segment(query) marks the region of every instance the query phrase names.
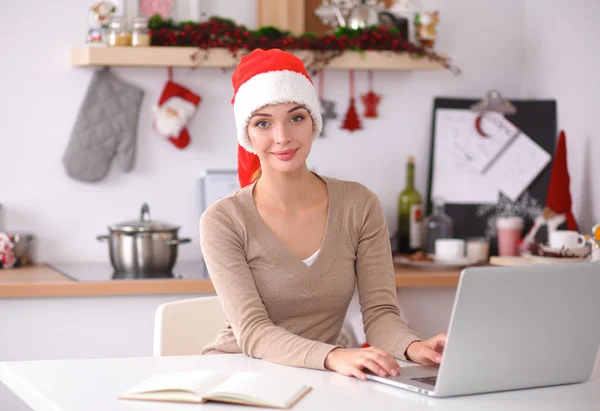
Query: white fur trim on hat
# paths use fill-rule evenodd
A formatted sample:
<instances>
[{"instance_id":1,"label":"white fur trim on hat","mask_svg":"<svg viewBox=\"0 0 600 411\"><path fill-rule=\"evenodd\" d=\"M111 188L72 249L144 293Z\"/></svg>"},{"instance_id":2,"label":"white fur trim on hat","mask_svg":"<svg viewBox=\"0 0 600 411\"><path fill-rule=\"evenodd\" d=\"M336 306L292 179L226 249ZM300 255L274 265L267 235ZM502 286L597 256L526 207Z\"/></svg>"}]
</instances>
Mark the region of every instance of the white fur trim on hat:
<instances>
[{"instance_id":1,"label":"white fur trim on hat","mask_svg":"<svg viewBox=\"0 0 600 411\"><path fill-rule=\"evenodd\" d=\"M300 73L288 70L282 70L262 73L254 76L239 87L234 100L234 112L239 144L249 152L255 153L247 133L247 126L252 113L266 105L284 103L294 103L303 104L309 111L314 123L313 141L320 135L322 128L322 120L319 100L315 89L310 80Z\"/></svg>"}]
</instances>

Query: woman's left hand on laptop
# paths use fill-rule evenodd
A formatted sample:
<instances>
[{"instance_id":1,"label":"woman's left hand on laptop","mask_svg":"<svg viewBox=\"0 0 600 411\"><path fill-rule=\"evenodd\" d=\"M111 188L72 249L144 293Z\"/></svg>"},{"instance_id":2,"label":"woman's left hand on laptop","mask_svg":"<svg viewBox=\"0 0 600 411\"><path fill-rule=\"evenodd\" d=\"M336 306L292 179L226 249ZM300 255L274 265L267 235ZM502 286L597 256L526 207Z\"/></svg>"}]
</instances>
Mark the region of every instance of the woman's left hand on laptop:
<instances>
[{"instance_id":1,"label":"woman's left hand on laptop","mask_svg":"<svg viewBox=\"0 0 600 411\"><path fill-rule=\"evenodd\" d=\"M411 361L425 365L441 364L443 350L446 342L446 333L441 333L431 338L423 341L415 341L409 345L406 351L406 357Z\"/></svg>"}]
</instances>

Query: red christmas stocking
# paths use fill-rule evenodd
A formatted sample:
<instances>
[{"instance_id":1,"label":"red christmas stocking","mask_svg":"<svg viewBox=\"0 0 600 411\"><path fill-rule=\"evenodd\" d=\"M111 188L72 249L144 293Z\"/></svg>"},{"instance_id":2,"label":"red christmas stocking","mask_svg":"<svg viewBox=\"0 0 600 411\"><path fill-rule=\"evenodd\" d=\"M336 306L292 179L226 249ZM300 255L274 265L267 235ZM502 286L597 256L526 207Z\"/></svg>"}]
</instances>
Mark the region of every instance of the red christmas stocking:
<instances>
[{"instance_id":1,"label":"red christmas stocking","mask_svg":"<svg viewBox=\"0 0 600 411\"><path fill-rule=\"evenodd\" d=\"M201 97L183 86L176 83L169 78L159 99L157 106L153 107L154 115L154 121L153 125L154 129L164 136L179 149L185 148L190 142L190 137L186 126L194 115L201 100Z\"/></svg>"},{"instance_id":2,"label":"red christmas stocking","mask_svg":"<svg viewBox=\"0 0 600 411\"><path fill-rule=\"evenodd\" d=\"M361 129L361 123L355 108L354 87L354 74L353 70L350 70L350 106L346 115L344 121L342 125L342 129L346 129L352 132L358 129Z\"/></svg>"}]
</instances>

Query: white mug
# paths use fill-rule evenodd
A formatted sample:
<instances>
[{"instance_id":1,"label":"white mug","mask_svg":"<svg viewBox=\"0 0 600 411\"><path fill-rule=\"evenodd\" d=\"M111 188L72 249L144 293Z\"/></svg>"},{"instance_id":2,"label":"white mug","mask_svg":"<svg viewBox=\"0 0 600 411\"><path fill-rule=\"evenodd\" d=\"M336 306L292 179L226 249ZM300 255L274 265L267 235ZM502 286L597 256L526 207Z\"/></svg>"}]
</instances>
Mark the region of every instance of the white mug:
<instances>
[{"instance_id":1,"label":"white mug","mask_svg":"<svg viewBox=\"0 0 600 411\"><path fill-rule=\"evenodd\" d=\"M465 241L461 239L446 238L442 238L435 241L435 258L443 260L456 260L464 258L465 250Z\"/></svg>"},{"instance_id":2,"label":"white mug","mask_svg":"<svg viewBox=\"0 0 600 411\"><path fill-rule=\"evenodd\" d=\"M575 231L558 230L556 231L551 231L549 234L549 246L553 248L576 248L584 246L586 244L586 240L584 236Z\"/></svg>"}]
</instances>

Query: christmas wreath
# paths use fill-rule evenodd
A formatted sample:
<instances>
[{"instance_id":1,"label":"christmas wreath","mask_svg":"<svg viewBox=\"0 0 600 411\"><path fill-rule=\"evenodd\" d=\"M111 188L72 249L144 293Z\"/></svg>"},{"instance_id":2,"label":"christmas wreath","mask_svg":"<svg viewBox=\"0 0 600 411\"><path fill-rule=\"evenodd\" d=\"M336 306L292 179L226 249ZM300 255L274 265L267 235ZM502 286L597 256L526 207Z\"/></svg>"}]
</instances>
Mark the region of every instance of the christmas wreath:
<instances>
[{"instance_id":1,"label":"christmas wreath","mask_svg":"<svg viewBox=\"0 0 600 411\"><path fill-rule=\"evenodd\" d=\"M389 51L401 53L408 53L415 58L427 58L458 74L459 70L451 64L449 58L440 55L424 45L409 42L399 30L376 26L361 29L355 29L340 27L333 34L318 36L308 33L297 36L272 26L263 27L257 30L249 30L245 26L236 24L233 20L213 16L205 22L184 21L176 23L171 19L166 20L156 13L149 21L152 46L164 46L194 47L204 50L212 48L227 48L235 57L241 51L249 51L259 48L265 49L276 48L287 50L309 50L315 53L315 61L324 64L347 50L358 51Z\"/></svg>"}]
</instances>

